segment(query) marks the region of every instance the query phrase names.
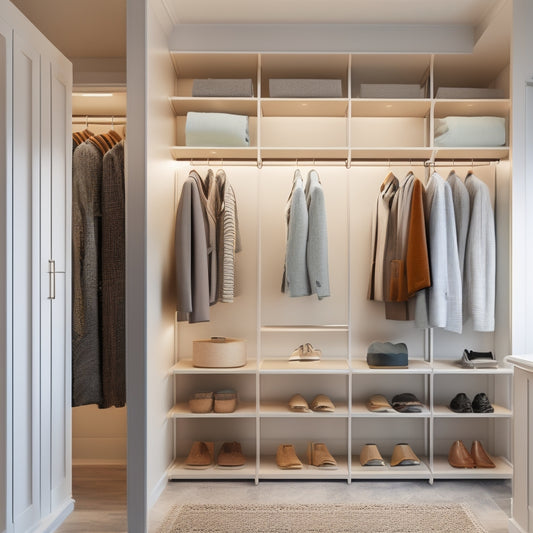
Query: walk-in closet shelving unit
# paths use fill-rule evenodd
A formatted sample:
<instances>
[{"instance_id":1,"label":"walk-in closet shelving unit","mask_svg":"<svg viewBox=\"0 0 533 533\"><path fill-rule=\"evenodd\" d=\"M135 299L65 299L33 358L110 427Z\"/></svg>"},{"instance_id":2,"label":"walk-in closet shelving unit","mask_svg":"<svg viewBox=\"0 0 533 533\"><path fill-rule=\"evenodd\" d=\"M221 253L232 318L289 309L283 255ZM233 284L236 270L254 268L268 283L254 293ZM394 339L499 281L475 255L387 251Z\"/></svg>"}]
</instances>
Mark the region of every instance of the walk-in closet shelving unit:
<instances>
[{"instance_id":1,"label":"walk-in closet shelving unit","mask_svg":"<svg viewBox=\"0 0 533 533\"><path fill-rule=\"evenodd\" d=\"M347 479L370 479L507 478L512 476L509 448L511 370L504 368L488 371L465 371L454 364L464 348L495 349L494 333L475 333L467 323L463 335L417 330L411 323L385 321L382 305L366 299L371 211L380 184L388 171L407 172L411 163L416 175L424 180L424 161L467 161L474 167L480 159L486 162L508 159L509 147L434 147L433 119L449 115L491 115L509 118L510 99L478 100L442 100L434 97L438 83L446 87L451 58L431 55L172 53L177 75L175 96L169 98L177 118L177 144L170 151L178 162L178 189L191 168L224 168L236 192L244 247L239 260L243 291L233 304L214 305L210 323L177 325L176 343L177 363L172 369L177 402L168 415L174 419L176 461L170 472L169 479ZM304 177L307 170L316 167L321 176L327 203L331 296L320 301L313 297L290 298L280 292L285 241L284 210L295 166L300 166ZM238 148L185 146L185 123L187 111L225 112L249 115L250 147ZM248 365L235 369L201 369L191 366L192 340L213 335L235 336L248 339ZM223 441L239 440L248 459L246 468L230 471L221 469L185 470L182 462L194 440L214 440L216 449ZM285 77L341 78L343 95L337 99L282 99L269 97L268 79ZM307 442L325 442L338 462L338 470L323 470L304 466L303 470L280 470L274 463L277 445L291 442L304 463ZM370 370L365 362L366 346L375 339L405 341L411 354L408 370ZM455 470L447 464L448 449L456 439L482 440L488 452L496 458L496 469ZM200 98L190 96L193 78L252 78L255 94L250 98ZM241 403L232 414L191 414L186 406L189 393L201 390L218 390L231 387L239 391ZM414 392L427 407L419 414L371 414L363 404L370 394L381 393L390 398L400 392ZM360 83L417 83L427 78L427 99L371 99L358 97ZM494 414L455 414L446 407L457 392L486 392L496 405ZM336 405L335 413L293 413L287 409L288 398L298 391L310 402L316 393L328 394ZM389 461L395 443L408 442L422 460L420 467L389 467ZM288 363L288 353L305 341L323 349L322 361L315 363ZM362 444L376 441L388 465L384 467L361 467L358 458ZM503 87L508 96L508 73L488 72L478 75L474 57L469 68L478 85ZM474 170L496 192L496 162ZM498 253L506 256L507 237L498 241ZM476 86L466 76L463 85L454 80L454 86Z\"/></svg>"}]
</instances>

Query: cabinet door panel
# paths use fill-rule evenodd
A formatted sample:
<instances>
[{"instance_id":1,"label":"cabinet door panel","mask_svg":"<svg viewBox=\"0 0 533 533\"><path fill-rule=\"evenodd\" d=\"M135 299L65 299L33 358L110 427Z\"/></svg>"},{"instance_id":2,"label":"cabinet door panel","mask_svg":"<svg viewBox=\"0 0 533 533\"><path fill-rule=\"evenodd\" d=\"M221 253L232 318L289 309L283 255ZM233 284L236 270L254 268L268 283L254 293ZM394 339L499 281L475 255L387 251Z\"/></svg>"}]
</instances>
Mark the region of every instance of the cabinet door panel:
<instances>
[{"instance_id":1,"label":"cabinet door panel","mask_svg":"<svg viewBox=\"0 0 533 533\"><path fill-rule=\"evenodd\" d=\"M7 438L11 431L11 417L7 410L8 400L11 394L11 381L8 377L11 372L10 348L11 338L10 329L8 323L11 319L11 314L8 310L10 298L10 271L7 261L7 251L10 244L10 224L11 210L10 197L12 153L11 129L12 77L12 29L0 19L0 214L0 275L0 389L1 393L0 400L0 501L6 504L0 504L0 531L5 531L10 518L11 502L11 492L8 488L8 480L11 476L9 462L5 460L11 455L11 441Z\"/></svg>"},{"instance_id":2,"label":"cabinet door panel","mask_svg":"<svg viewBox=\"0 0 533 533\"><path fill-rule=\"evenodd\" d=\"M13 409L13 463L13 519L16 531L24 531L37 522L40 514L39 493L40 462L39 453L39 404L40 400L39 319L39 155L40 63L38 51L15 34L13 50L13 107L13 243L12 251L13 285L13 352L13 391L12 395Z\"/></svg>"}]
</instances>

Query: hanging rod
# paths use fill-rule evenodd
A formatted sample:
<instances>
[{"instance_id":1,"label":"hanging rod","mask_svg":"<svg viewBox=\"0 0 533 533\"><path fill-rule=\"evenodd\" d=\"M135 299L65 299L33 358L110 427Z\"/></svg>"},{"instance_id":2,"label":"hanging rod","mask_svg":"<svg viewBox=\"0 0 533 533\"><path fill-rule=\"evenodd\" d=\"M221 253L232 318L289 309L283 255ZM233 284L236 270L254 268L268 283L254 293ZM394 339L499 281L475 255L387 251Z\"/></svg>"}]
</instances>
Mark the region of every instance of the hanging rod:
<instances>
[{"instance_id":1,"label":"hanging rod","mask_svg":"<svg viewBox=\"0 0 533 533\"><path fill-rule=\"evenodd\" d=\"M72 124L84 124L119 125L123 125L127 123L127 117L123 115L72 115Z\"/></svg>"},{"instance_id":2,"label":"hanging rod","mask_svg":"<svg viewBox=\"0 0 533 533\"><path fill-rule=\"evenodd\" d=\"M500 159L452 159L448 158L444 159L429 160L425 158L390 159L386 158L355 158L350 160L342 159L281 159L277 160L271 159L258 160L242 159L209 159L177 159L181 162L189 162L190 166L224 166L224 164L231 166L256 166L260 168L264 166L289 166L293 167L304 166L344 166L348 168L352 166L367 166L371 167L396 166L452 167L475 167L488 166L500 162Z\"/></svg>"}]
</instances>

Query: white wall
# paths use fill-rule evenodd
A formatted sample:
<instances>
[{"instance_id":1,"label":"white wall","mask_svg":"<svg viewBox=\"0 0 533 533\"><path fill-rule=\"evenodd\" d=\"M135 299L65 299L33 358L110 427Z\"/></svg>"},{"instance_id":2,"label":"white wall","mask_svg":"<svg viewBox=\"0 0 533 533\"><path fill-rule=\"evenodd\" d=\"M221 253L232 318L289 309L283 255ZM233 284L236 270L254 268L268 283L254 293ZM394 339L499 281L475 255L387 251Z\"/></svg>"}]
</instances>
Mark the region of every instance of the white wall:
<instances>
[{"instance_id":1,"label":"white wall","mask_svg":"<svg viewBox=\"0 0 533 533\"><path fill-rule=\"evenodd\" d=\"M174 361L175 308L174 269L173 252L174 248L175 182L176 165L170 155L169 145L175 140L175 120L168 99L174 92L175 75L168 48L167 37L171 27L160 2L150 2L148 14L148 63L147 172L147 252L146 259L147 295L147 415L147 453L148 495L149 507L153 504L167 483L166 471L173 458L173 451L171 434L172 424L166 415L173 402L173 384L168 372Z\"/></svg>"}]
</instances>

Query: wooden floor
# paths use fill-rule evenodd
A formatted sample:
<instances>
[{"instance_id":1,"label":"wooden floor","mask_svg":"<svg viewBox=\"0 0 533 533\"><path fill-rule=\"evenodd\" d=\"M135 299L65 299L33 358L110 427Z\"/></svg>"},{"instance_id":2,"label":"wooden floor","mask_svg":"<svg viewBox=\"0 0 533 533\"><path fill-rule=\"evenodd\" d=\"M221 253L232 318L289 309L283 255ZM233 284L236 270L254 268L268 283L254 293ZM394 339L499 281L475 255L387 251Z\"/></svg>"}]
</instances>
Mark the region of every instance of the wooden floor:
<instances>
[{"instance_id":1,"label":"wooden floor","mask_svg":"<svg viewBox=\"0 0 533 533\"><path fill-rule=\"evenodd\" d=\"M79 532L90 533L127 532L127 507L126 466L73 466L73 497L75 501L75 510L56 532L61 533Z\"/></svg>"}]
</instances>

